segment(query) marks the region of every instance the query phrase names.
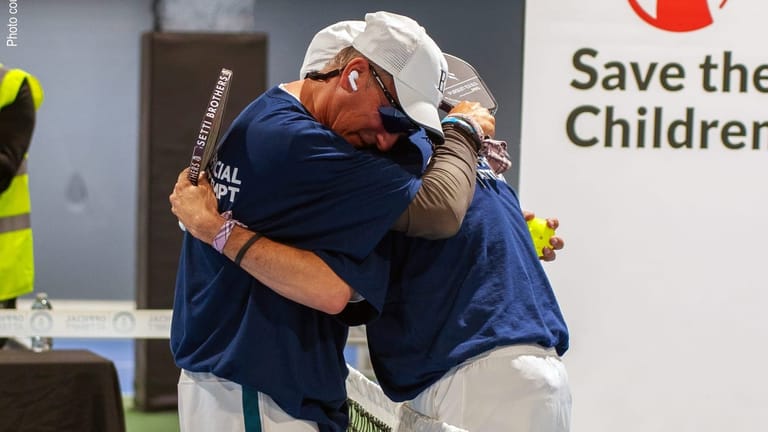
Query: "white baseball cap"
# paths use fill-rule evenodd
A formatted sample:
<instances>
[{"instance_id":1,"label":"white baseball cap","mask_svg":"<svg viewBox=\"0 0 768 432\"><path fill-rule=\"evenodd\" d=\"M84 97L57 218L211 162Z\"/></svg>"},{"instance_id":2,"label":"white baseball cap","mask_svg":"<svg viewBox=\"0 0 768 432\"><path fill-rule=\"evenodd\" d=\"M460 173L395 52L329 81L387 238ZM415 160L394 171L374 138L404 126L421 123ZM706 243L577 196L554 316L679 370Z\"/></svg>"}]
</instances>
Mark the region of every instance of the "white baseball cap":
<instances>
[{"instance_id":1,"label":"white baseball cap","mask_svg":"<svg viewBox=\"0 0 768 432\"><path fill-rule=\"evenodd\" d=\"M393 76L398 99L404 111L410 118L429 132L444 138L438 111L438 107L442 99L448 70L446 61L439 47L427 34L424 28L411 18L387 12L366 13L364 30L352 40L352 46L369 59Z\"/></svg>"},{"instance_id":2,"label":"white baseball cap","mask_svg":"<svg viewBox=\"0 0 768 432\"><path fill-rule=\"evenodd\" d=\"M356 20L349 20L339 22L326 27L321 30L314 36L307 49L300 71L300 79L304 79L308 72L322 70L336 55L341 49L351 46L354 38L364 31L366 25L364 21Z\"/></svg>"}]
</instances>

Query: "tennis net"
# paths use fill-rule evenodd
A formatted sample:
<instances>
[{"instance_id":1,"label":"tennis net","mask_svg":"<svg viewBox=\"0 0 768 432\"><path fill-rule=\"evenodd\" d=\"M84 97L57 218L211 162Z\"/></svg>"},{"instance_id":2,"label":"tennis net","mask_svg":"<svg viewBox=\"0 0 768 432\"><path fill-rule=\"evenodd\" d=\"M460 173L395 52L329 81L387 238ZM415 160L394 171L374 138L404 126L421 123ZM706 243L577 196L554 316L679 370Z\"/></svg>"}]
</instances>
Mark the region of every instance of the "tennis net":
<instances>
[{"instance_id":1,"label":"tennis net","mask_svg":"<svg viewBox=\"0 0 768 432\"><path fill-rule=\"evenodd\" d=\"M458 428L416 412L406 404L393 402L385 395L380 387L357 370L348 365L349 373L346 383L349 401L350 423L347 432L468 432L463 429Z\"/></svg>"}]
</instances>

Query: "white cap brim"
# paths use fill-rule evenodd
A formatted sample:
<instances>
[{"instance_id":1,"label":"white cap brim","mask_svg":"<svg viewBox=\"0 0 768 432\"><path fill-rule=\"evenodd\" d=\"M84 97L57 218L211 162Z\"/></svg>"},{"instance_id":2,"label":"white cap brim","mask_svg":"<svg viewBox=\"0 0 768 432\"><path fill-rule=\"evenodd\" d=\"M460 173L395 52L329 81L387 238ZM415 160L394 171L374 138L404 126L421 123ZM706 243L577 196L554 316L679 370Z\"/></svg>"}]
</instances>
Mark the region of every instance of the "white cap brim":
<instances>
[{"instance_id":1,"label":"white cap brim","mask_svg":"<svg viewBox=\"0 0 768 432\"><path fill-rule=\"evenodd\" d=\"M442 99L447 69L447 63L439 47L427 34L424 28L411 18L383 11L366 14L366 28L353 41L352 45L361 53L393 77L398 100L406 115L439 139L444 139L439 117L438 107Z\"/></svg>"},{"instance_id":2,"label":"white cap brim","mask_svg":"<svg viewBox=\"0 0 768 432\"><path fill-rule=\"evenodd\" d=\"M395 77L395 87L399 101L405 112L411 119L431 133L436 135L444 139L444 136L438 111L431 103L424 100L424 96L410 87L401 80Z\"/></svg>"}]
</instances>

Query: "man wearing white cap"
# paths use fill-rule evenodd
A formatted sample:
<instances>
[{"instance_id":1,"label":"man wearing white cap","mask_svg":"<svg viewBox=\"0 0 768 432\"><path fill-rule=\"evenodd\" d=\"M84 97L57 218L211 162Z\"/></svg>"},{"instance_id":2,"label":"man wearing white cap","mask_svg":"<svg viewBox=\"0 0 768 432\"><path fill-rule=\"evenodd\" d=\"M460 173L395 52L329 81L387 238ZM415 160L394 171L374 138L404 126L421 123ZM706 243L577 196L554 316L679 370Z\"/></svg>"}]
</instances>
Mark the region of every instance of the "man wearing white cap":
<instances>
[{"instance_id":1,"label":"man wearing white cap","mask_svg":"<svg viewBox=\"0 0 768 432\"><path fill-rule=\"evenodd\" d=\"M178 385L181 430L274 431L343 431L347 425L344 352L347 330L342 317L334 317L352 298L364 298L375 307L383 302L388 270L386 259L373 250L390 227L431 238L452 235L460 225L474 185L475 154L480 141L473 134L442 128L437 110L441 98L447 66L440 50L415 20L384 12L366 15L366 27L349 50L335 57L340 63L311 79L296 81L273 88L250 104L232 124L219 153L211 185L191 186L182 173L171 197L172 210L187 227L178 271L170 347L182 374ZM421 179L394 162L373 153L389 151L397 141L422 127L439 143L448 133L462 136L436 148L433 163ZM467 114L485 134L493 134L494 122L488 111L469 107ZM418 197L431 188L449 193L427 193L428 199ZM185 205L186 200L205 205Z\"/></svg>"},{"instance_id":2,"label":"man wearing white cap","mask_svg":"<svg viewBox=\"0 0 768 432\"><path fill-rule=\"evenodd\" d=\"M523 432L566 431L570 424L570 394L566 370L558 357L568 348L568 332L550 286L532 248L517 199L500 174L509 164L497 164L482 156L478 169L484 187L476 191L472 205L458 235L444 241L427 241L395 235L390 245L394 248L391 285L381 317L368 325L369 343L379 382L389 396L398 401L411 400L411 406L426 415L474 431L506 430ZM317 34L310 45L301 70L301 77L324 69L335 51L346 45L365 27L362 21L344 21L328 27ZM554 260L554 250L563 248L562 238L552 238L552 250L545 250L545 260ZM361 303L351 303L347 309L371 310ZM395 152L399 160L406 160L402 152ZM484 257L466 260L466 256Z\"/></svg>"},{"instance_id":3,"label":"man wearing white cap","mask_svg":"<svg viewBox=\"0 0 768 432\"><path fill-rule=\"evenodd\" d=\"M411 407L425 415L474 432L564 432L570 429L571 398L567 372L559 357L567 350L569 342L568 330L551 287L529 239L525 219L516 195L501 175L510 164L495 164L482 147L478 168L479 186L458 234L446 240L430 241L393 233L390 237L392 269L386 301L379 317L367 325L368 343L378 382L389 397L398 402L407 401ZM328 27L316 35L305 57L302 75L324 67L329 54L348 43L365 28L361 21L344 21ZM552 250L545 250L545 260L554 260L554 250L563 248L562 238L551 239ZM365 307L365 302L351 304L348 309ZM552 227L557 228L557 220L551 220Z\"/></svg>"}]
</instances>

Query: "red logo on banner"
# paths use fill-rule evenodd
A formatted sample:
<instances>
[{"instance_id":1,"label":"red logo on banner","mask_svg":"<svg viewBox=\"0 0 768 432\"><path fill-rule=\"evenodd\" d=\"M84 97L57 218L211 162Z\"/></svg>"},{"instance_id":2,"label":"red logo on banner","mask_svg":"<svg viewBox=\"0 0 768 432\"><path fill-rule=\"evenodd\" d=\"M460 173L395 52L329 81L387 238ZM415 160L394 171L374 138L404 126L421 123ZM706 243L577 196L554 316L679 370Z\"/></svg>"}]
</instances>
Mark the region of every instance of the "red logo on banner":
<instances>
[{"instance_id":1,"label":"red logo on banner","mask_svg":"<svg viewBox=\"0 0 768 432\"><path fill-rule=\"evenodd\" d=\"M629 0L630 5L637 15L650 25L660 29L675 32L687 32L701 29L712 24L713 20L711 11L713 7L721 10L728 0L718 0L714 2L710 0Z\"/></svg>"}]
</instances>

